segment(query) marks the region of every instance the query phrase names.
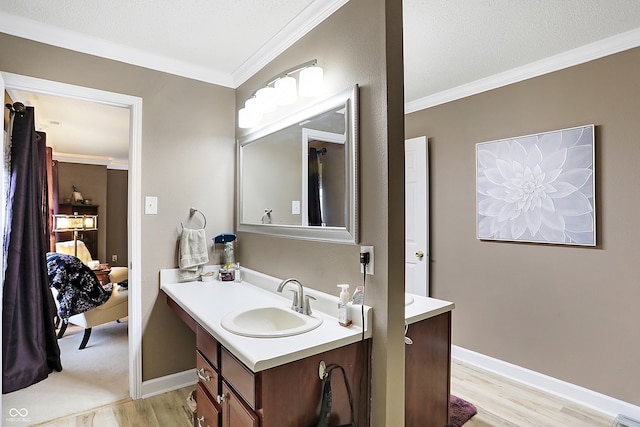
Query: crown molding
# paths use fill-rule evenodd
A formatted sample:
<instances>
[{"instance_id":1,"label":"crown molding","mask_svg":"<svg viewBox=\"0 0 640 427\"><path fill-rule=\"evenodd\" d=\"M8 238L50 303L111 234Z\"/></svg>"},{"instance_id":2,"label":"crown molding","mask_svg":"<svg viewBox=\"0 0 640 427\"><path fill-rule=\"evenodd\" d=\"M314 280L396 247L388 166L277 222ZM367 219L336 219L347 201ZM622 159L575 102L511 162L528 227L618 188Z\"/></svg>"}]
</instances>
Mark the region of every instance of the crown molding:
<instances>
[{"instance_id":1,"label":"crown molding","mask_svg":"<svg viewBox=\"0 0 640 427\"><path fill-rule=\"evenodd\" d=\"M197 80L222 86L233 88L233 79L231 75L164 56L152 54L146 51L107 41L103 39L82 34L0 11L0 32L62 48L130 64Z\"/></svg>"},{"instance_id":2,"label":"crown molding","mask_svg":"<svg viewBox=\"0 0 640 427\"><path fill-rule=\"evenodd\" d=\"M143 50L133 48L46 24L0 11L0 32L59 47L160 71L234 89L243 83L321 22L350 0L332 0L330 1L314 1L241 65L231 75L175 59L153 54Z\"/></svg>"},{"instance_id":3,"label":"crown molding","mask_svg":"<svg viewBox=\"0 0 640 427\"><path fill-rule=\"evenodd\" d=\"M411 113L505 86L584 63L640 46L640 28L639 28L595 42L519 67L485 78L412 101L405 102L405 114Z\"/></svg>"},{"instance_id":4,"label":"crown molding","mask_svg":"<svg viewBox=\"0 0 640 427\"><path fill-rule=\"evenodd\" d=\"M311 4L290 22L272 38L268 41L233 72L233 77L234 87L237 88L288 48L318 25L350 0L332 0L330 1L315 1Z\"/></svg>"},{"instance_id":5,"label":"crown molding","mask_svg":"<svg viewBox=\"0 0 640 427\"><path fill-rule=\"evenodd\" d=\"M60 162L71 163L75 163L95 165L101 165L105 166L109 169L128 170L128 159L116 159L109 157L88 155L82 154L82 155L67 153L62 153L54 152L52 156L53 160L56 160Z\"/></svg>"}]
</instances>

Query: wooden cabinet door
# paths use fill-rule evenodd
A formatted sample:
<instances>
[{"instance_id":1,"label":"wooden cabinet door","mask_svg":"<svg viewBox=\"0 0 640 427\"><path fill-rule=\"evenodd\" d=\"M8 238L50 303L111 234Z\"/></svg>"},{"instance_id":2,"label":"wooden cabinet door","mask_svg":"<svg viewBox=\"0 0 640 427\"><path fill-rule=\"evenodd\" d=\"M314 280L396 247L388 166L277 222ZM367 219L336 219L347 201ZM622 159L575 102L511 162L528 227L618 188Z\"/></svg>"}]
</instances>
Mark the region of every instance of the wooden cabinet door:
<instances>
[{"instance_id":1,"label":"wooden cabinet door","mask_svg":"<svg viewBox=\"0 0 640 427\"><path fill-rule=\"evenodd\" d=\"M204 387L198 382L196 389L197 412L196 419L197 417L196 427L220 427L220 411L216 403L212 402L209 396L205 391Z\"/></svg>"},{"instance_id":2,"label":"wooden cabinet door","mask_svg":"<svg viewBox=\"0 0 640 427\"><path fill-rule=\"evenodd\" d=\"M257 416L231 389L223 380L222 388L224 399L222 406L222 427L259 427L259 420Z\"/></svg>"},{"instance_id":3,"label":"wooden cabinet door","mask_svg":"<svg viewBox=\"0 0 640 427\"><path fill-rule=\"evenodd\" d=\"M413 344L405 346L405 427L441 427L448 424L449 420L448 410L450 390L451 330L451 312L448 312L410 325L407 335L413 340Z\"/></svg>"}]
</instances>

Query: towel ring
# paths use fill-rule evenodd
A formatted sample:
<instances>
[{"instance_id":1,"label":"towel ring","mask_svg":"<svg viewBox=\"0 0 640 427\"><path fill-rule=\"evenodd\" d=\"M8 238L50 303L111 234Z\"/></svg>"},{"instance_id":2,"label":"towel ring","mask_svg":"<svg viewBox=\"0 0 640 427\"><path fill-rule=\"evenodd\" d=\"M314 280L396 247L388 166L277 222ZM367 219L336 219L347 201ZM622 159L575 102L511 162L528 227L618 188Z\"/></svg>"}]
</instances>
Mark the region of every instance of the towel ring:
<instances>
[{"instance_id":1,"label":"towel ring","mask_svg":"<svg viewBox=\"0 0 640 427\"><path fill-rule=\"evenodd\" d=\"M206 216L199 210L192 207L191 209L190 207L190 213L189 217L191 218L196 212L201 214L203 218L204 222L203 230L205 227L206 229L207 219L206 221ZM181 222L182 229L184 229L184 226Z\"/></svg>"}]
</instances>

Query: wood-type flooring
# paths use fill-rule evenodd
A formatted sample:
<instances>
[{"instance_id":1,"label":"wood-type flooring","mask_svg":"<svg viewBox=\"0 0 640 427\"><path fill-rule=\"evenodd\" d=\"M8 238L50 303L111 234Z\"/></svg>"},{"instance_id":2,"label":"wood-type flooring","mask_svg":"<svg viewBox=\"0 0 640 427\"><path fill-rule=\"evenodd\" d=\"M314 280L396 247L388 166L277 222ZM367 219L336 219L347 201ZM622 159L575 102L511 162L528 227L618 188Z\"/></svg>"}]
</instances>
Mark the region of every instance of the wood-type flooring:
<instances>
[{"instance_id":1,"label":"wood-type flooring","mask_svg":"<svg viewBox=\"0 0 640 427\"><path fill-rule=\"evenodd\" d=\"M464 427L527 427L532 426L565 427L609 427L613 424L614 418L590 409L529 387L495 374L453 360L451 387L452 393L474 404L479 412L466 423ZM102 407L89 412L52 421L39 425L49 427L127 427L132 426L187 427L193 426L191 412L186 402L186 398L193 387L188 387L137 401L126 400Z\"/></svg>"}]
</instances>

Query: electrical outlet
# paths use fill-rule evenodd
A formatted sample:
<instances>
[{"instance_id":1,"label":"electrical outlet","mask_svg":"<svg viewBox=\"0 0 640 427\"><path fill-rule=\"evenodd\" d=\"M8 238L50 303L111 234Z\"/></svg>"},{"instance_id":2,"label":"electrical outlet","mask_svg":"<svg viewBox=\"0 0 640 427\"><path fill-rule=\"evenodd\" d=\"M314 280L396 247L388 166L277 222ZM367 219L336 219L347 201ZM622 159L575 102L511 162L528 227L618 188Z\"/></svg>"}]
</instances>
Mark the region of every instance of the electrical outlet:
<instances>
[{"instance_id":1,"label":"electrical outlet","mask_svg":"<svg viewBox=\"0 0 640 427\"><path fill-rule=\"evenodd\" d=\"M111 258L112 263L113 262L117 262L117 260L118 256L115 254L113 254Z\"/></svg>"},{"instance_id":2,"label":"electrical outlet","mask_svg":"<svg viewBox=\"0 0 640 427\"><path fill-rule=\"evenodd\" d=\"M366 267L366 272L369 276L374 274L374 247L372 246L360 246L360 253L369 253L369 263L366 265L360 264L360 273L364 273Z\"/></svg>"},{"instance_id":3,"label":"electrical outlet","mask_svg":"<svg viewBox=\"0 0 640 427\"><path fill-rule=\"evenodd\" d=\"M300 201L292 201L292 214L295 215L299 215L301 212L301 208Z\"/></svg>"}]
</instances>

